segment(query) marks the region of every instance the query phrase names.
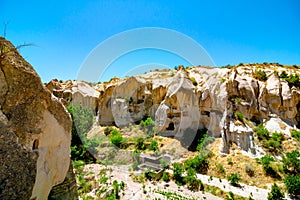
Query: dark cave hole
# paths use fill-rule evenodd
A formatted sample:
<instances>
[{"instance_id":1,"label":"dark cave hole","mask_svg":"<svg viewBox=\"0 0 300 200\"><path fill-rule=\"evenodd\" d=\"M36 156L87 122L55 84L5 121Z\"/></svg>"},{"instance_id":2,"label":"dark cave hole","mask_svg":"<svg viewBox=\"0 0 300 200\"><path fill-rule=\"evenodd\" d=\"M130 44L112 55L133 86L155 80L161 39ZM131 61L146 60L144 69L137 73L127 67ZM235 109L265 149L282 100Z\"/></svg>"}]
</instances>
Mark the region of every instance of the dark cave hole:
<instances>
[{"instance_id":1,"label":"dark cave hole","mask_svg":"<svg viewBox=\"0 0 300 200\"><path fill-rule=\"evenodd\" d=\"M296 127L299 128L300 128L300 101L297 105L297 110L296 119L297 123Z\"/></svg>"},{"instance_id":2,"label":"dark cave hole","mask_svg":"<svg viewBox=\"0 0 300 200\"><path fill-rule=\"evenodd\" d=\"M35 141L34 139L32 150L34 150L38 149L39 144L39 140L37 138Z\"/></svg>"},{"instance_id":3,"label":"dark cave hole","mask_svg":"<svg viewBox=\"0 0 300 200\"><path fill-rule=\"evenodd\" d=\"M166 130L171 131L175 130L175 127L173 122L172 122L170 123L169 124L169 125L166 129Z\"/></svg>"}]
</instances>

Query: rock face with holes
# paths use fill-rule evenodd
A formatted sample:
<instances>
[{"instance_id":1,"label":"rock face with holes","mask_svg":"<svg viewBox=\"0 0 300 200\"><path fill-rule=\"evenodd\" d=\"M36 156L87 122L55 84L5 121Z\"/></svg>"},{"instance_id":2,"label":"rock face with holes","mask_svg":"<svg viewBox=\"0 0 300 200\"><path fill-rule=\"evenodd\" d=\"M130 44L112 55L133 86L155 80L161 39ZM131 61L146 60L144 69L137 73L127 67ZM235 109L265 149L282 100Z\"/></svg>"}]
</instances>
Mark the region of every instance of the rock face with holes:
<instances>
[{"instance_id":1,"label":"rock face with holes","mask_svg":"<svg viewBox=\"0 0 300 200\"><path fill-rule=\"evenodd\" d=\"M187 145L195 138L198 130L207 129L209 134L214 137L222 137L223 142L220 148L220 153L229 153L231 143L235 143L242 149L255 155L255 149L253 129L256 124L263 123L268 124L268 122L284 124L285 128L284 132L289 129L300 127L300 84L288 82L282 77L278 77L284 72L289 76L299 73L299 66L293 66L285 67L278 64L250 64L228 68L194 67L187 69L153 71L145 74L123 79L113 79L109 82L105 82L94 87L100 94L98 101L98 125L115 125L121 127L140 122L148 116L155 120L159 133L164 136L170 136L186 140L182 143Z\"/></svg>"},{"instance_id":2,"label":"rock face with holes","mask_svg":"<svg viewBox=\"0 0 300 200\"><path fill-rule=\"evenodd\" d=\"M0 199L47 199L52 187L63 182L67 174L69 168L70 162L71 120L69 115L62 104L43 85L39 77L30 64L23 59L12 44L4 39L0 38L0 140Z\"/></svg>"}]
</instances>

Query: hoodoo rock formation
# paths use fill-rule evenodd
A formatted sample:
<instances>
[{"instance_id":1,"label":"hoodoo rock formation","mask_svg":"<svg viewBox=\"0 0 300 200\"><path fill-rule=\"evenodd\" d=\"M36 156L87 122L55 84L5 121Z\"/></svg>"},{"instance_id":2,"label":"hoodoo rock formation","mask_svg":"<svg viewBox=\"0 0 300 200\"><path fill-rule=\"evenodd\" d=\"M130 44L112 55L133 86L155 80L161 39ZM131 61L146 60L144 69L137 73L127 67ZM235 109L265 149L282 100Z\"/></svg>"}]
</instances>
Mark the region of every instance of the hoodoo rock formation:
<instances>
[{"instance_id":1,"label":"hoodoo rock formation","mask_svg":"<svg viewBox=\"0 0 300 200\"><path fill-rule=\"evenodd\" d=\"M260 123L264 123L274 131L281 131L288 134L289 130L300 127L300 90L299 85L287 80L285 76L298 76L299 66L284 66L276 64L252 64L223 68L201 67L193 67L186 69L152 71L148 73L123 79L113 79L109 82L91 85L99 92L99 97L93 96L98 104L93 107L98 116L98 125L115 125L120 127L136 123L148 116L154 119L160 135L173 137L181 139L187 136L192 138L196 135L198 130L207 129L209 134L214 137L223 137L219 152L227 154L230 150L230 145L233 141L243 150L253 154L256 154L256 147L254 143L253 128Z\"/></svg>"},{"instance_id":2,"label":"hoodoo rock formation","mask_svg":"<svg viewBox=\"0 0 300 200\"><path fill-rule=\"evenodd\" d=\"M59 102L58 98L51 94L49 90L44 87L39 77L31 65L24 60L12 44L3 38L0 38L0 199L47 199L52 187L62 183L67 175L70 163L71 119L63 105ZM73 198L77 198L75 194Z\"/></svg>"}]
</instances>

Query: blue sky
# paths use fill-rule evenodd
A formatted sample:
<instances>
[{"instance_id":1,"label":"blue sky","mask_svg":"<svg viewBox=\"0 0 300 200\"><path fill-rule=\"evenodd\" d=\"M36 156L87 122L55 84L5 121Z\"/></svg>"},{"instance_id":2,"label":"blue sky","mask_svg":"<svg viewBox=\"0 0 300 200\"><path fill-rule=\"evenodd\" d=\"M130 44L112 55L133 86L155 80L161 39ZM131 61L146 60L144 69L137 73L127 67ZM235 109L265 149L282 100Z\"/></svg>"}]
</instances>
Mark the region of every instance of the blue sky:
<instances>
[{"instance_id":1,"label":"blue sky","mask_svg":"<svg viewBox=\"0 0 300 200\"><path fill-rule=\"evenodd\" d=\"M26 43L33 43L37 45L21 49L21 53L34 67L41 77L43 82L47 82L53 78L65 80L77 78L77 73L91 51L102 42L116 34L132 29L146 27L158 27L175 30L190 37L201 45L206 50L217 66L232 64L245 63L278 62L284 64L300 64L300 1L296 0L252 1L166 1L162 0L116 1L86 1L82 0L74 1L28 1L1 0L0 9L0 35L3 35L4 23L8 22L6 37L15 45ZM142 52L136 51L122 56L112 64L106 74L98 79L106 80L114 76L123 76L134 67L149 63L160 63L172 67L176 65L189 65L186 61L171 53L154 50L147 50Z\"/></svg>"}]
</instances>

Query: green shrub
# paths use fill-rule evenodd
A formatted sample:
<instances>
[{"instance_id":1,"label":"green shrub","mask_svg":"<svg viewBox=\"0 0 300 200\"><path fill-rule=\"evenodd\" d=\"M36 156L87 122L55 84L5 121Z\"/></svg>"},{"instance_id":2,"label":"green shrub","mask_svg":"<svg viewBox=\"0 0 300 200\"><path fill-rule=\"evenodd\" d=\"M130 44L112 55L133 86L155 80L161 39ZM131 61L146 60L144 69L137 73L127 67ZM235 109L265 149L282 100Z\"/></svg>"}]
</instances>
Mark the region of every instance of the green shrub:
<instances>
[{"instance_id":1,"label":"green shrub","mask_svg":"<svg viewBox=\"0 0 300 200\"><path fill-rule=\"evenodd\" d=\"M273 168L271 163L276 161L275 160L273 157L272 157L268 155L266 155L261 158L261 162L263 169L266 174L271 176L274 177L278 177L278 174L274 168Z\"/></svg>"},{"instance_id":2,"label":"green shrub","mask_svg":"<svg viewBox=\"0 0 300 200\"><path fill-rule=\"evenodd\" d=\"M270 200L283 200L285 196L283 192L281 192L279 187L275 182L272 186L271 190L268 194L268 195L267 199Z\"/></svg>"},{"instance_id":3,"label":"green shrub","mask_svg":"<svg viewBox=\"0 0 300 200\"><path fill-rule=\"evenodd\" d=\"M182 175L184 171L183 166L182 168L181 164L177 163L174 163L173 166L173 173L172 177L176 182L176 184L181 185L184 183L183 180L183 175Z\"/></svg>"},{"instance_id":4,"label":"green shrub","mask_svg":"<svg viewBox=\"0 0 300 200\"><path fill-rule=\"evenodd\" d=\"M288 177L287 175L283 181L284 182L286 187L289 194L294 195L300 195L300 177L296 175L288 175Z\"/></svg>"},{"instance_id":5,"label":"green shrub","mask_svg":"<svg viewBox=\"0 0 300 200\"><path fill-rule=\"evenodd\" d=\"M239 112L235 112L235 117L236 119L241 121L242 122L243 122L245 117L243 113Z\"/></svg>"},{"instance_id":6,"label":"green shrub","mask_svg":"<svg viewBox=\"0 0 300 200\"><path fill-rule=\"evenodd\" d=\"M228 175L227 179L230 183L232 185L237 186L238 184L241 180L241 175L238 173L233 173L229 175Z\"/></svg>"},{"instance_id":7,"label":"green shrub","mask_svg":"<svg viewBox=\"0 0 300 200\"><path fill-rule=\"evenodd\" d=\"M232 158L227 158L227 160L228 164L233 165L233 163Z\"/></svg>"},{"instance_id":8,"label":"green shrub","mask_svg":"<svg viewBox=\"0 0 300 200\"><path fill-rule=\"evenodd\" d=\"M111 134L112 131L115 130L113 127L107 126L106 128L105 126L104 133L107 137L110 133Z\"/></svg>"},{"instance_id":9,"label":"green shrub","mask_svg":"<svg viewBox=\"0 0 300 200\"><path fill-rule=\"evenodd\" d=\"M146 148L145 144L144 143L144 138L140 137L138 139L137 137L135 144L135 148L138 150L145 150Z\"/></svg>"},{"instance_id":10,"label":"green shrub","mask_svg":"<svg viewBox=\"0 0 300 200\"><path fill-rule=\"evenodd\" d=\"M282 142L284 139L284 134L280 132L274 132L271 137L267 138L267 140L263 141L263 147L267 148L271 151L275 151L277 149L282 147Z\"/></svg>"},{"instance_id":11,"label":"green shrub","mask_svg":"<svg viewBox=\"0 0 300 200\"><path fill-rule=\"evenodd\" d=\"M298 174L300 173L300 152L296 150L295 150L291 152L287 152L285 157L284 157L282 161L283 163L283 167L285 171L285 172L289 173L293 173Z\"/></svg>"},{"instance_id":12,"label":"green shrub","mask_svg":"<svg viewBox=\"0 0 300 200\"><path fill-rule=\"evenodd\" d=\"M231 191L229 191L228 195L225 196L225 200L235 200L235 197L233 192Z\"/></svg>"},{"instance_id":13,"label":"green shrub","mask_svg":"<svg viewBox=\"0 0 300 200\"><path fill-rule=\"evenodd\" d=\"M261 81L266 81L267 79L266 73L262 70L255 70L253 77Z\"/></svg>"},{"instance_id":14,"label":"green shrub","mask_svg":"<svg viewBox=\"0 0 300 200\"><path fill-rule=\"evenodd\" d=\"M198 190L203 187L203 185L200 179L197 179L196 172L194 169L190 168L189 168L186 173L187 175L184 177L183 182L187 184L189 189L192 190Z\"/></svg>"},{"instance_id":15,"label":"green shrub","mask_svg":"<svg viewBox=\"0 0 300 200\"><path fill-rule=\"evenodd\" d=\"M279 78L284 78L282 79L288 78L288 73L287 75L286 71L283 71L279 76Z\"/></svg>"},{"instance_id":16,"label":"green shrub","mask_svg":"<svg viewBox=\"0 0 300 200\"><path fill-rule=\"evenodd\" d=\"M285 79L288 83L290 87L294 86L296 87L300 87L300 82L299 75L297 74L294 75L292 74L290 75L286 78Z\"/></svg>"},{"instance_id":17,"label":"green shrub","mask_svg":"<svg viewBox=\"0 0 300 200\"><path fill-rule=\"evenodd\" d=\"M158 142L154 140L152 140L150 146L149 145L149 150L154 151L158 151L159 147L158 149Z\"/></svg>"},{"instance_id":18,"label":"green shrub","mask_svg":"<svg viewBox=\"0 0 300 200\"><path fill-rule=\"evenodd\" d=\"M262 125L264 124L259 124L254 130L259 140L267 140L269 137L269 131Z\"/></svg>"},{"instance_id":19,"label":"green shrub","mask_svg":"<svg viewBox=\"0 0 300 200\"><path fill-rule=\"evenodd\" d=\"M219 173L225 174L225 170L222 164L220 163L217 164L217 169Z\"/></svg>"},{"instance_id":20,"label":"green shrub","mask_svg":"<svg viewBox=\"0 0 300 200\"><path fill-rule=\"evenodd\" d=\"M295 138L296 140L300 141L300 131L293 130L292 132L291 130L291 136Z\"/></svg>"},{"instance_id":21,"label":"green shrub","mask_svg":"<svg viewBox=\"0 0 300 200\"><path fill-rule=\"evenodd\" d=\"M123 140L122 134L116 130L112 130L114 131L111 131L111 135L110 139L111 143L117 146L118 147L120 147L121 143Z\"/></svg>"},{"instance_id":22,"label":"green shrub","mask_svg":"<svg viewBox=\"0 0 300 200\"><path fill-rule=\"evenodd\" d=\"M194 157L186 160L184 163L184 168L186 169L193 168L198 173L206 174L208 170L209 166L209 157L207 156L205 157L198 155Z\"/></svg>"},{"instance_id":23,"label":"green shrub","mask_svg":"<svg viewBox=\"0 0 300 200\"><path fill-rule=\"evenodd\" d=\"M163 172L162 179L163 181L168 182L169 182L170 178L169 180L169 176L167 172Z\"/></svg>"},{"instance_id":24,"label":"green shrub","mask_svg":"<svg viewBox=\"0 0 300 200\"><path fill-rule=\"evenodd\" d=\"M190 79L193 85L196 86L197 86L197 82L195 78L194 77L190 77Z\"/></svg>"},{"instance_id":25,"label":"green shrub","mask_svg":"<svg viewBox=\"0 0 300 200\"><path fill-rule=\"evenodd\" d=\"M156 130L155 122L151 119L153 118L149 117L144 121L142 120L140 123L141 126L148 136L149 138L154 136L155 133L157 129Z\"/></svg>"}]
</instances>

